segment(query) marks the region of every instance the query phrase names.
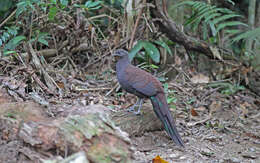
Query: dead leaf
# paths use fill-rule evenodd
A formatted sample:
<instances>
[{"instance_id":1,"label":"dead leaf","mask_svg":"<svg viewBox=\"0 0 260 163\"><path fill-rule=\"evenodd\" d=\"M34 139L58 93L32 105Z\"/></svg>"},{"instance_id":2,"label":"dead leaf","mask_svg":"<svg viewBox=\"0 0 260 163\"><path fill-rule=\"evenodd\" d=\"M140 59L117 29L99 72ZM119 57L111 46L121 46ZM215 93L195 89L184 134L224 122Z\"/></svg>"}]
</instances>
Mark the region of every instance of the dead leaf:
<instances>
[{"instance_id":1,"label":"dead leaf","mask_svg":"<svg viewBox=\"0 0 260 163\"><path fill-rule=\"evenodd\" d=\"M164 160L158 155L153 159L152 163L168 163L168 162Z\"/></svg>"},{"instance_id":2,"label":"dead leaf","mask_svg":"<svg viewBox=\"0 0 260 163\"><path fill-rule=\"evenodd\" d=\"M191 82L194 83L208 83L209 81L209 77L206 76L202 74L197 74L199 75L196 75L191 78Z\"/></svg>"},{"instance_id":3,"label":"dead leaf","mask_svg":"<svg viewBox=\"0 0 260 163\"><path fill-rule=\"evenodd\" d=\"M247 74L253 69L251 67L247 68L246 67L242 67L241 69L242 75L243 73L245 80L247 86L249 82L248 75Z\"/></svg>"},{"instance_id":4,"label":"dead leaf","mask_svg":"<svg viewBox=\"0 0 260 163\"><path fill-rule=\"evenodd\" d=\"M60 89L65 89L64 83L62 82L57 81L56 83Z\"/></svg>"},{"instance_id":5,"label":"dead leaf","mask_svg":"<svg viewBox=\"0 0 260 163\"><path fill-rule=\"evenodd\" d=\"M176 55L175 56L175 64L179 66L182 64L182 61L180 57Z\"/></svg>"},{"instance_id":6,"label":"dead leaf","mask_svg":"<svg viewBox=\"0 0 260 163\"><path fill-rule=\"evenodd\" d=\"M194 108L193 107L190 111L192 116L198 116L198 114Z\"/></svg>"},{"instance_id":7,"label":"dead leaf","mask_svg":"<svg viewBox=\"0 0 260 163\"><path fill-rule=\"evenodd\" d=\"M241 104L240 103L240 108L242 111L242 116L245 117L246 117L248 113L248 109L245 107L250 106L246 101L245 103Z\"/></svg>"},{"instance_id":8,"label":"dead leaf","mask_svg":"<svg viewBox=\"0 0 260 163\"><path fill-rule=\"evenodd\" d=\"M223 60L219 52L219 49L216 47L210 46L210 49L214 57L218 58L219 60Z\"/></svg>"},{"instance_id":9,"label":"dead leaf","mask_svg":"<svg viewBox=\"0 0 260 163\"><path fill-rule=\"evenodd\" d=\"M212 113L217 111L220 110L222 105L220 101L214 101L210 104L209 109L210 107L210 115L212 115Z\"/></svg>"},{"instance_id":10,"label":"dead leaf","mask_svg":"<svg viewBox=\"0 0 260 163\"><path fill-rule=\"evenodd\" d=\"M204 112L206 110L205 106L201 106L195 109L200 112Z\"/></svg>"}]
</instances>

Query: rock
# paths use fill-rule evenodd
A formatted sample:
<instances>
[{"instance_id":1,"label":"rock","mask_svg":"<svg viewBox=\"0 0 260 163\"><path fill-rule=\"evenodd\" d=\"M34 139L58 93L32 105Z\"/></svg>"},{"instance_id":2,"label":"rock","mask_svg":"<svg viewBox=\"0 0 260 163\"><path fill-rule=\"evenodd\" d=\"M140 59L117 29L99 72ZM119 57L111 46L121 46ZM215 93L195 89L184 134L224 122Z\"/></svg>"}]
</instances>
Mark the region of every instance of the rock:
<instances>
[{"instance_id":1,"label":"rock","mask_svg":"<svg viewBox=\"0 0 260 163\"><path fill-rule=\"evenodd\" d=\"M152 108L152 105L143 105L141 112L141 115L136 115L132 113L125 111L125 110L118 112L112 114L112 118L116 125L120 127L123 131L125 131L131 136L140 136L144 134L145 132L154 131L163 130L163 126L159 119L156 116Z\"/></svg>"},{"instance_id":2,"label":"rock","mask_svg":"<svg viewBox=\"0 0 260 163\"><path fill-rule=\"evenodd\" d=\"M4 121L8 120L11 122L9 127L11 131L10 133L18 133L13 135L19 135L18 139L28 144L28 148L37 148L37 151L41 151L42 153L52 151L60 151L57 153L67 153L68 156L79 151L83 151L88 156L86 160L93 163L128 162L132 162L132 150L128 134L120 130L111 119L107 111L109 109L101 105L79 106L66 106L68 107L63 109L66 110L61 117L55 118L49 118L43 111L44 108L38 105L32 103L20 104L19 105L11 104L5 104L0 111L0 118L10 115L16 119L9 118ZM46 159L46 157L41 158L40 154L35 161L37 160ZM7 134L6 140L12 138ZM81 160L85 160L81 157Z\"/></svg>"},{"instance_id":3,"label":"rock","mask_svg":"<svg viewBox=\"0 0 260 163\"><path fill-rule=\"evenodd\" d=\"M85 152L81 151L79 152L74 154L70 156L65 159L63 159L59 157L53 160L43 160L43 163L89 163L89 162L85 154Z\"/></svg>"}]
</instances>

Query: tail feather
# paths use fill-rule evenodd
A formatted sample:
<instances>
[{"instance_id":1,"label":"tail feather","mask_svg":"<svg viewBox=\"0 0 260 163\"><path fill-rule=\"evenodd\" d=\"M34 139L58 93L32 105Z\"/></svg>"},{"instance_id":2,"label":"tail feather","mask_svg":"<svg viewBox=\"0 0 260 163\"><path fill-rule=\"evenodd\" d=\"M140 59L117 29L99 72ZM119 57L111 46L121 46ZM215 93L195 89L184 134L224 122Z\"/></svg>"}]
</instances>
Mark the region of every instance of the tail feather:
<instances>
[{"instance_id":1,"label":"tail feather","mask_svg":"<svg viewBox=\"0 0 260 163\"><path fill-rule=\"evenodd\" d=\"M164 94L160 93L162 94L158 94L155 96L153 96L150 98L153 106L153 108L157 116L161 121L163 124L165 129L168 134L177 145L184 146L184 144L178 132L173 118L168 107L168 105Z\"/></svg>"}]
</instances>

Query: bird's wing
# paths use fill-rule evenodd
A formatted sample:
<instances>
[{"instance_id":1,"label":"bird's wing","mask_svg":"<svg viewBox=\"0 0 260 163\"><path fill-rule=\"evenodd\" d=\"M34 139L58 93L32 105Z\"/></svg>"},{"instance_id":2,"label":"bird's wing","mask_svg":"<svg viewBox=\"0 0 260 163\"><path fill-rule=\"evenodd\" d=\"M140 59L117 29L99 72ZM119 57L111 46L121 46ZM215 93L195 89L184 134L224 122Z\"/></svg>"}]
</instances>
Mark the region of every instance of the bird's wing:
<instances>
[{"instance_id":1,"label":"bird's wing","mask_svg":"<svg viewBox=\"0 0 260 163\"><path fill-rule=\"evenodd\" d=\"M145 71L131 65L129 65L126 69L125 71L128 84L138 92L139 92L145 95L146 96L154 96L159 90L160 86L156 78L149 73Z\"/></svg>"}]
</instances>

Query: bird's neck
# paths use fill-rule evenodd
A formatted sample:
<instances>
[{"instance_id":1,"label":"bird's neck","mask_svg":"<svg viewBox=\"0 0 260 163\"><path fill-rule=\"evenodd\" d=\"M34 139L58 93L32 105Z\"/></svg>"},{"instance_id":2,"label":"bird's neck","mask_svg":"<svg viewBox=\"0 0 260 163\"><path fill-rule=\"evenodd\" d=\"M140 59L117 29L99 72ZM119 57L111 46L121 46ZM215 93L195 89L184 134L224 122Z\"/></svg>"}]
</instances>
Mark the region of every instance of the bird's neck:
<instances>
[{"instance_id":1,"label":"bird's neck","mask_svg":"<svg viewBox=\"0 0 260 163\"><path fill-rule=\"evenodd\" d=\"M126 66L130 64L130 59L129 61L128 55L123 56L117 63L116 66L116 70L118 71L123 70Z\"/></svg>"}]
</instances>

